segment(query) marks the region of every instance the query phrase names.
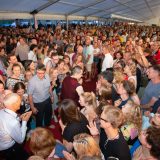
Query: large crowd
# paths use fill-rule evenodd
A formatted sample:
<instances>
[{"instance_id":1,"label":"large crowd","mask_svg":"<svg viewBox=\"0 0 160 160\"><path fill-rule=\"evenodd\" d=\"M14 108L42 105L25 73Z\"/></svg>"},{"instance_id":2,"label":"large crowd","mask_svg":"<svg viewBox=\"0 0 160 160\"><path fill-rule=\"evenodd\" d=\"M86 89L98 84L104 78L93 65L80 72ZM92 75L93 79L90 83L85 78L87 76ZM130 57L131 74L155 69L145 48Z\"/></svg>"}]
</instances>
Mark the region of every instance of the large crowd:
<instances>
[{"instance_id":1,"label":"large crowd","mask_svg":"<svg viewBox=\"0 0 160 160\"><path fill-rule=\"evenodd\" d=\"M52 159L76 160L160 160L160 28L155 26L148 26L130 25L122 23L116 23L111 26L79 25L69 25L68 31L58 23L55 28L42 26L37 29L27 28L0 28L0 157L5 160L54 160ZM62 140L57 140L49 128L53 127L52 121L57 122L61 129ZM24 143L29 148L26 150ZM94 84L96 89L92 89Z\"/></svg>"}]
</instances>

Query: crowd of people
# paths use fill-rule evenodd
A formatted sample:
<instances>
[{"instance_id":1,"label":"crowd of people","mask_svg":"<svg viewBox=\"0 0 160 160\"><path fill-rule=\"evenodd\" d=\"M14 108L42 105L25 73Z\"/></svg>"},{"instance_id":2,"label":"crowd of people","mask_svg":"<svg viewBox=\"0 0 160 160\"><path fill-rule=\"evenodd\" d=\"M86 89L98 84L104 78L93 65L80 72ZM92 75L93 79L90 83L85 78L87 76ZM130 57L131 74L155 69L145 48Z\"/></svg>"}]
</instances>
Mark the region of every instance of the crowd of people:
<instances>
[{"instance_id":1,"label":"crowd of people","mask_svg":"<svg viewBox=\"0 0 160 160\"><path fill-rule=\"evenodd\" d=\"M79 25L70 25L67 31L59 23L54 30L52 27L40 27L36 30L30 28L0 28L0 157L5 160L51 160L55 159L74 160L160 160L160 28L155 26L148 26L130 25L122 23L116 23L111 26ZM62 141L55 139L54 134L49 129L51 125L51 120L57 122L61 128ZM87 90L84 84L91 85L96 82L96 88L93 90ZM29 151L23 147L27 142Z\"/></svg>"}]
</instances>

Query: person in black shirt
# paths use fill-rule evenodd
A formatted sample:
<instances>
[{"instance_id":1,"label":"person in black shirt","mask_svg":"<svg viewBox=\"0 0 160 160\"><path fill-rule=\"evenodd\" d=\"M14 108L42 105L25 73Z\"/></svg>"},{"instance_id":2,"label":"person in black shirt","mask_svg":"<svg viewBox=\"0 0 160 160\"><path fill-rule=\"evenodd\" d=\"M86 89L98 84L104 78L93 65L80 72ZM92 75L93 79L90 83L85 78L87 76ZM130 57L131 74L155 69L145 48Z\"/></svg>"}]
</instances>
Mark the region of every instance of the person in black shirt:
<instances>
[{"instance_id":1,"label":"person in black shirt","mask_svg":"<svg viewBox=\"0 0 160 160\"><path fill-rule=\"evenodd\" d=\"M87 129L88 121L85 117L79 110L74 101L70 99L64 99L60 104L60 121L60 125L62 129L63 139L63 143L67 149L68 151L72 151L73 146L72 143L74 139L73 139L75 135L77 135L81 133L90 133L88 127Z\"/></svg>"},{"instance_id":2,"label":"person in black shirt","mask_svg":"<svg viewBox=\"0 0 160 160\"><path fill-rule=\"evenodd\" d=\"M118 108L111 105L107 105L109 106L104 106L104 109L100 117L100 126L101 124L100 134L96 126L96 124L93 124L87 127L89 128L91 133L93 136L97 136L99 133L99 142L100 148L106 160L110 157L112 157L116 158L120 160L131 160L131 157L128 145L124 138L122 134L119 130L119 128L123 121L123 115L122 111Z\"/></svg>"}]
</instances>

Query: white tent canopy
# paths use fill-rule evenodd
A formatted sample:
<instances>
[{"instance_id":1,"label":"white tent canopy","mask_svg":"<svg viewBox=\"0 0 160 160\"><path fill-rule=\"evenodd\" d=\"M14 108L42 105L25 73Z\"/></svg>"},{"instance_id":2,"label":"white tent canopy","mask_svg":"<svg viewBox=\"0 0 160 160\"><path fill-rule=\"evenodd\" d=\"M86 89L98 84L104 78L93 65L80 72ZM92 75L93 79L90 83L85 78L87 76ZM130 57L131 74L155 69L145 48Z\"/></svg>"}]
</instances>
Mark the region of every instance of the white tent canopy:
<instances>
[{"instance_id":1,"label":"white tent canopy","mask_svg":"<svg viewBox=\"0 0 160 160\"><path fill-rule=\"evenodd\" d=\"M145 22L151 19L156 19L160 13L160 0L0 0L0 19L29 19L33 18L33 12L36 16L38 20L39 18L40 20L44 19L48 20L57 19L65 20L67 16L68 20L80 20L89 19L91 20L112 18L113 16L123 18L121 17L126 18L132 20L136 20Z\"/></svg>"}]
</instances>

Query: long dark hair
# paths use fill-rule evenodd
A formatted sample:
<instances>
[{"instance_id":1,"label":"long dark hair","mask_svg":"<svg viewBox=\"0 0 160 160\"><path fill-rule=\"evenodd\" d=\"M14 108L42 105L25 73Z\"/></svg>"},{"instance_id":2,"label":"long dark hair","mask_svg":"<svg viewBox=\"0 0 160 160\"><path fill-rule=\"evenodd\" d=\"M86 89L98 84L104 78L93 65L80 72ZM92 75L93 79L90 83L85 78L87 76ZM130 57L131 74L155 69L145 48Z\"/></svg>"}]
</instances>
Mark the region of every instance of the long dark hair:
<instances>
[{"instance_id":1,"label":"long dark hair","mask_svg":"<svg viewBox=\"0 0 160 160\"><path fill-rule=\"evenodd\" d=\"M71 123L77 121L79 122L82 118L83 117L82 113L78 110L78 107L73 100L69 99L65 99L60 103L59 108L60 106L60 116L63 124L65 125L69 123Z\"/></svg>"}]
</instances>

